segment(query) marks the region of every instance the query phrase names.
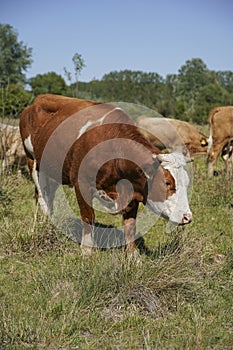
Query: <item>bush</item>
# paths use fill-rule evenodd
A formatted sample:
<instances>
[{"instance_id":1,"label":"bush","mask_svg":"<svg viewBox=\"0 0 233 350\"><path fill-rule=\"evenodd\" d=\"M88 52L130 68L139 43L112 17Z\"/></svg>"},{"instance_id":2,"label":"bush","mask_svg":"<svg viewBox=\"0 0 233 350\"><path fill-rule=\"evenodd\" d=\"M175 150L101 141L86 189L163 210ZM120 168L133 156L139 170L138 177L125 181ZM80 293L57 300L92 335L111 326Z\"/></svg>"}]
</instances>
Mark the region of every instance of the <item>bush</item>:
<instances>
[{"instance_id":1,"label":"bush","mask_svg":"<svg viewBox=\"0 0 233 350\"><path fill-rule=\"evenodd\" d=\"M17 84L11 84L9 85L1 88L0 103L0 115L2 119L3 123L5 118L19 118L23 110L26 106L32 102L33 98L33 94L30 92L24 89L21 85Z\"/></svg>"}]
</instances>

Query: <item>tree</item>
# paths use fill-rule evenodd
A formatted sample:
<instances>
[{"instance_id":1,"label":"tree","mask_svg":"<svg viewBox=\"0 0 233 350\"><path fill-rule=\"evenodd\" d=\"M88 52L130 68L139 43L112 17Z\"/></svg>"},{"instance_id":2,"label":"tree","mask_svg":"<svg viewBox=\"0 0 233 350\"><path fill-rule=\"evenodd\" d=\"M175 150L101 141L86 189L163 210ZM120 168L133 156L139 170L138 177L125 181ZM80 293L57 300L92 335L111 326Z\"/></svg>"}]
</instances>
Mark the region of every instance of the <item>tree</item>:
<instances>
[{"instance_id":1,"label":"tree","mask_svg":"<svg viewBox=\"0 0 233 350\"><path fill-rule=\"evenodd\" d=\"M230 95L224 87L219 84L213 83L211 83L200 88L198 97L197 98L195 110L195 114L192 119L192 121L199 124L206 123L207 123L207 118L209 113L211 109L217 106L226 105L230 104Z\"/></svg>"},{"instance_id":2,"label":"tree","mask_svg":"<svg viewBox=\"0 0 233 350\"><path fill-rule=\"evenodd\" d=\"M186 120L192 120L192 118L195 114L195 109L200 89L209 84L215 81L215 77L212 72L208 70L206 64L199 58L193 58L193 59L186 61L185 65L181 66L178 72L175 89L176 91L176 100L180 106L183 105L185 109L185 114L181 117Z\"/></svg>"},{"instance_id":3,"label":"tree","mask_svg":"<svg viewBox=\"0 0 233 350\"><path fill-rule=\"evenodd\" d=\"M4 87L8 84L26 83L25 73L24 73L31 64L33 59L31 57L32 53L32 48L28 48L22 41L18 41L18 35L16 31L8 24L0 24L0 84Z\"/></svg>"},{"instance_id":4,"label":"tree","mask_svg":"<svg viewBox=\"0 0 233 350\"><path fill-rule=\"evenodd\" d=\"M103 99L110 101L120 101L131 102L145 105L152 108L156 105L160 99L160 95L159 91L164 85L163 78L159 74L155 73L147 73L140 71L136 71L124 70L122 71L113 71L103 76L102 80L100 83L102 87Z\"/></svg>"},{"instance_id":5,"label":"tree","mask_svg":"<svg viewBox=\"0 0 233 350\"><path fill-rule=\"evenodd\" d=\"M58 94L63 95L61 94L66 94L67 88L65 81L62 77L54 72L48 72L50 73L43 74L39 74L29 80L29 84L31 87L35 95L49 93Z\"/></svg>"},{"instance_id":6,"label":"tree","mask_svg":"<svg viewBox=\"0 0 233 350\"><path fill-rule=\"evenodd\" d=\"M64 67L64 73L66 78L70 84L70 94L72 94L72 96L77 97L78 95L78 88L79 76L83 68L86 66L81 54L75 53L72 59L74 65L75 77L75 83L72 84L72 73L65 68L67 67Z\"/></svg>"},{"instance_id":7,"label":"tree","mask_svg":"<svg viewBox=\"0 0 233 350\"><path fill-rule=\"evenodd\" d=\"M10 84L3 88L2 88L0 100L0 114L2 122L5 123L4 119L7 118L19 118L24 108L32 102L33 98L33 96L31 92L27 91L19 84Z\"/></svg>"},{"instance_id":8,"label":"tree","mask_svg":"<svg viewBox=\"0 0 233 350\"><path fill-rule=\"evenodd\" d=\"M229 93L233 93L233 72L229 71L218 71L216 74L217 80Z\"/></svg>"},{"instance_id":9,"label":"tree","mask_svg":"<svg viewBox=\"0 0 233 350\"><path fill-rule=\"evenodd\" d=\"M85 66L85 64L81 54L75 53L72 59L72 60L74 64L75 74L76 80L78 79L78 75L80 74L82 70Z\"/></svg>"},{"instance_id":10,"label":"tree","mask_svg":"<svg viewBox=\"0 0 233 350\"><path fill-rule=\"evenodd\" d=\"M78 78L82 70L85 66L85 63L83 59L81 54L75 53L72 59L74 65L75 75L76 92L75 94L76 98L78 94Z\"/></svg>"},{"instance_id":11,"label":"tree","mask_svg":"<svg viewBox=\"0 0 233 350\"><path fill-rule=\"evenodd\" d=\"M184 97L186 101L190 102L190 100L195 100L196 96L198 92L199 88L211 82L209 71L206 66L204 62L199 58L194 58L194 59L186 61L186 64L181 67L178 72L177 81L177 92Z\"/></svg>"}]
</instances>

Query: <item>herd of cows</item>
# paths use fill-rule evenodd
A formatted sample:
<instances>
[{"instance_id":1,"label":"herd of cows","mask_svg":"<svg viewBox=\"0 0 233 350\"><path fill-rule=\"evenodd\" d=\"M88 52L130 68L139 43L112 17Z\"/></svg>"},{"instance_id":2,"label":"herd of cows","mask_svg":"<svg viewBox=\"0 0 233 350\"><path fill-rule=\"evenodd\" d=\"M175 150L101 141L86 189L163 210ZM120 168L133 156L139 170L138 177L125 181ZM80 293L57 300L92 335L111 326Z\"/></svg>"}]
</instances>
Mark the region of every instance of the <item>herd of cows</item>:
<instances>
[{"instance_id":1,"label":"herd of cows","mask_svg":"<svg viewBox=\"0 0 233 350\"><path fill-rule=\"evenodd\" d=\"M60 183L74 187L82 221L82 235L81 246L83 255L89 255L93 248L93 225L96 217L92 204L93 198L97 198L110 214L121 213L123 218L126 250L135 253L136 218L140 201L153 212L163 217L176 225L184 225L192 222L192 214L189 207L187 192L189 181L185 166L197 153L207 155L207 169L209 177L214 175L214 164L220 155L225 163L225 171L228 175L232 172L233 154L233 106L219 107L213 109L209 116L209 138L189 123L173 119L141 117L135 123L131 117L120 108L114 105L48 94L37 97L22 113L19 128L0 123L2 169L16 165L20 166L27 164L35 186L36 197L44 213L52 216L55 192Z\"/></svg>"}]
</instances>

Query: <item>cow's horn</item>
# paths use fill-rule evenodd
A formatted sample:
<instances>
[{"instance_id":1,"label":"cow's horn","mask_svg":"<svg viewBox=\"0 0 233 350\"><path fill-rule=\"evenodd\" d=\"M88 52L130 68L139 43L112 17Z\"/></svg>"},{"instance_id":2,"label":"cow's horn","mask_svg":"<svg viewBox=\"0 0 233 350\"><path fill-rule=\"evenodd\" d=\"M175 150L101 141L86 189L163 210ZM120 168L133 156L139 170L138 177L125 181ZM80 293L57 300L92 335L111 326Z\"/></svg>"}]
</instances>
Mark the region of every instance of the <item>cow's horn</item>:
<instances>
[{"instance_id":1,"label":"cow's horn","mask_svg":"<svg viewBox=\"0 0 233 350\"><path fill-rule=\"evenodd\" d=\"M152 154L152 158L155 160L156 160L160 163L162 163L163 160L160 154Z\"/></svg>"}]
</instances>

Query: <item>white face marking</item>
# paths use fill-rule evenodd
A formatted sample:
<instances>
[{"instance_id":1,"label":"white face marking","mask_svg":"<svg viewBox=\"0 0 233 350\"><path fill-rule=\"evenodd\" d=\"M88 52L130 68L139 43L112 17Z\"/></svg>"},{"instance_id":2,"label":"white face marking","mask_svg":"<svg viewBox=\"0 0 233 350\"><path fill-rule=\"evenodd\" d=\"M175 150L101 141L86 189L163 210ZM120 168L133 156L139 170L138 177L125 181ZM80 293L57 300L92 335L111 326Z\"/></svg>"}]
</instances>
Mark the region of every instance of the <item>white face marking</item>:
<instances>
[{"instance_id":1,"label":"white face marking","mask_svg":"<svg viewBox=\"0 0 233 350\"><path fill-rule=\"evenodd\" d=\"M31 136L29 135L24 141L24 143L25 147L30 154L34 157L34 151L31 141Z\"/></svg>"},{"instance_id":2,"label":"white face marking","mask_svg":"<svg viewBox=\"0 0 233 350\"><path fill-rule=\"evenodd\" d=\"M163 160L161 164L164 168L169 170L175 180L176 192L166 200L163 202L153 202L152 200L148 199L147 203L149 208L157 214L163 216L171 222L177 224L181 224L182 220L185 215L189 215L190 218L192 214L189 207L187 191L189 180L188 175L185 169L183 168L185 164L185 159L183 154L179 154L174 152L175 153L160 155Z\"/></svg>"}]
</instances>

